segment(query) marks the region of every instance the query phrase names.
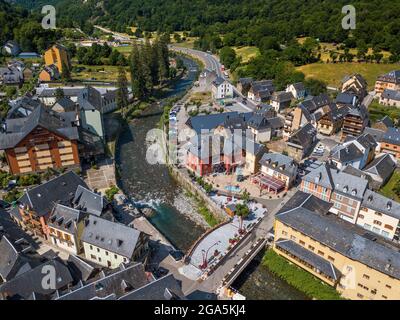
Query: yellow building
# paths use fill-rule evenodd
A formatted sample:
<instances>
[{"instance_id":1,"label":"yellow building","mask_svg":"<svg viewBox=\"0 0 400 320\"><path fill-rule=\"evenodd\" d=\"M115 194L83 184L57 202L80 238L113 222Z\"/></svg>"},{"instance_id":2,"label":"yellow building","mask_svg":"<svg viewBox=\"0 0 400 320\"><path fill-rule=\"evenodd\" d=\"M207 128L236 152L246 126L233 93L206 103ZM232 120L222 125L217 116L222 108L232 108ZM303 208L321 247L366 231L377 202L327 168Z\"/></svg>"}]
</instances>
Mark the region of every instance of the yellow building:
<instances>
[{"instance_id":1,"label":"yellow building","mask_svg":"<svg viewBox=\"0 0 400 320\"><path fill-rule=\"evenodd\" d=\"M63 65L67 66L70 69L71 65L67 49L63 46L57 44L53 46L45 52L44 57L46 66L55 65L56 65L61 75L63 72Z\"/></svg>"},{"instance_id":2,"label":"yellow building","mask_svg":"<svg viewBox=\"0 0 400 320\"><path fill-rule=\"evenodd\" d=\"M393 243L387 241L380 237L367 233L362 228L344 221L329 213L330 204L311 195L298 191L276 215L274 251L338 290L344 298L358 300L400 300L400 255L399 248Z\"/></svg>"}]
</instances>

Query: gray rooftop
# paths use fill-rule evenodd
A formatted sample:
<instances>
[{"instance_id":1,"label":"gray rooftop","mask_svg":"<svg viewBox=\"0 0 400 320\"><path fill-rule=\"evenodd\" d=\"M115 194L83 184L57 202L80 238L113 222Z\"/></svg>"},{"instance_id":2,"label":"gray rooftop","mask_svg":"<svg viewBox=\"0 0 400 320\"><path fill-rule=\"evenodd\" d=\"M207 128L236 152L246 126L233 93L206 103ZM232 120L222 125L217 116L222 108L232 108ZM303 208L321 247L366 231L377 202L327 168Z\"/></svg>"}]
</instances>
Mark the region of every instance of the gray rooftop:
<instances>
[{"instance_id":1,"label":"gray rooftop","mask_svg":"<svg viewBox=\"0 0 400 320\"><path fill-rule=\"evenodd\" d=\"M389 127L387 131L383 136L381 141L399 146L400 146L400 129L392 127L390 129Z\"/></svg>"},{"instance_id":2,"label":"gray rooftop","mask_svg":"<svg viewBox=\"0 0 400 320\"><path fill-rule=\"evenodd\" d=\"M365 194L363 199L362 206L369 208L400 220L400 203L394 201L384 196L370 190L367 190Z\"/></svg>"},{"instance_id":3,"label":"gray rooftop","mask_svg":"<svg viewBox=\"0 0 400 320\"><path fill-rule=\"evenodd\" d=\"M400 251L390 243L381 238L377 238L377 241L371 240L367 235L366 231L362 228L344 221L334 216L328 214L328 203L319 207L325 207L322 213L302 205L306 196L314 197L314 201L322 201L311 195L306 195L299 191L288 201L292 203L288 206L284 206L276 216L277 220L295 229L338 252L352 260L358 261L372 268L397 279L400 279Z\"/></svg>"},{"instance_id":4,"label":"gray rooftop","mask_svg":"<svg viewBox=\"0 0 400 320\"><path fill-rule=\"evenodd\" d=\"M119 223L109 221L92 215L89 216L85 223L86 225L82 237L82 242L85 242L101 248L108 251L118 254L131 260L140 236L141 232L133 228L131 228Z\"/></svg>"},{"instance_id":5,"label":"gray rooftop","mask_svg":"<svg viewBox=\"0 0 400 320\"><path fill-rule=\"evenodd\" d=\"M285 174L286 176L293 177L297 174L297 165L293 159L289 157L282 154L276 153L268 153L263 155L262 159L260 160L260 164L281 173Z\"/></svg>"}]
</instances>

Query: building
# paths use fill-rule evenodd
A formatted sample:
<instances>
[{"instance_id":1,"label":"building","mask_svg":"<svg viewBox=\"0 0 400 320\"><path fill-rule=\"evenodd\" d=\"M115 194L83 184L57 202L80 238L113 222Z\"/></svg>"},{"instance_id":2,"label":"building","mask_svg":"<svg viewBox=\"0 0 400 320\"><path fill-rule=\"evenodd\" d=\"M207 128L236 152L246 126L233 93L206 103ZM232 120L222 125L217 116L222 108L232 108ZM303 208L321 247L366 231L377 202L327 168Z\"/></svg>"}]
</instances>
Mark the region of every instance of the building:
<instances>
[{"instance_id":1,"label":"building","mask_svg":"<svg viewBox=\"0 0 400 320\"><path fill-rule=\"evenodd\" d=\"M14 41L7 41L5 45L3 47L3 51L7 54L13 56L17 56L21 51L19 45Z\"/></svg>"},{"instance_id":2,"label":"building","mask_svg":"<svg viewBox=\"0 0 400 320\"><path fill-rule=\"evenodd\" d=\"M242 95L247 96L248 92L249 91L254 80L255 79L248 77L250 78L241 78L239 79L237 84L237 88Z\"/></svg>"},{"instance_id":3,"label":"building","mask_svg":"<svg viewBox=\"0 0 400 320\"><path fill-rule=\"evenodd\" d=\"M385 89L382 94L380 98L379 103L386 106L400 107L400 90L395 90Z\"/></svg>"},{"instance_id":4,"label":"building","mask_svg":"<svg viewBox=\"0 0 400 320\"><path fill-rule=\"evenodd\" d=\"M117 268L123 263L128 263L132 261L138 261L144 257L148 249L148 240L149 236L137 230L118 223L113 222L91 215L85 220L85 226L81 241L83 246L86 259L95 263L111 269Z\"/></svg>"},{"instance_id":5,"label":"building","mask_svg":"<svg viewBox=\"0 0 400 320\"><path fill-rule=\"evenodd\" d=\"M52 244L72 254L76 255L80 254L82 248L80 243L85 224L84 221L85 213L80 210L72 208L68 206L57 204L54 208L48 220L49 235Z\"/></svg>"},{"instance_id":6,"label":"building","mask_svg":"<svg viewBox=\"0 0 400 320\"><path fill-rule=\"evenodd\" d=\"M71 112L75 112L78 113L78 104L74 102L69 98L67 97L63 97L54 104L51 108L52 111L59 113Z\"/></svg>"},{"instance_id":7,"label":"building","mask_svg":"<svg viewBox=\"0 0 400 320\"><path fill-rule=\"evenodd\" d=\"M12 220L21 227L30 231L37 236L47 239L48 238L49 230L47 222L54 209L54 204L56 203L70 206L75 197L76 189L80 186L88 188L85 182L73 172L70 171L66 173L34 188L25 190L24 194L17 202L18 205L10 212Z\"/></svg>"},{"instance_id":8,"label":"building","mask_svg":"<svg viewBox=\"0 0 400 320\"><path fill-rule=\"evenodd\" d=\"M269 100L270 100L272 94L275 90L272 80L264 80L260 81L255 81L251 82L250 87L247 93L247 97L251 100L257 102L265 102Z\"/></svg>"},{"instance_id":9,"label":"building","mask_svg":"<svg viewBox=\"0 0 400 320\"><path fill-rule=\"evenodd\" d=\"M50 64L52 65L48 65L44 66L43 70L39 73L39 80L42 82L49 82L59 80L61 77L59 70L55 64Z\"/></svg>"},{"instance_id":10,"label":"building","mask_svg":"<svg viewBox=\"0 0 400 320\"><path fill-rule=\"evenodd\" d=\"M399 241L400 229L400 204L371 190L367 190L364 197L356 223L363 228L390 240Z\"/></svg>"},{"instance_id":11,"label":"building","mask_svg":"<svg viewBox=\"0 0 400 320\"><path fill-rule=\"evenodd\" d=\"M356 222L363 198L368 186L368 182L365 178L359 177L353 175L339 170L326 163L323 163L318 166L310 170L306 175L302 177L302 181L299 189L304 192L309 193L325 201L331 202L333 205L330 209L330 211L342 219L352 223Z\"/></svg>"},{"instance_id":12,"label":"building","mask_svg":"<svg viewBox=\"0 0 400 320\"><path fill-rule=\"evenodd\" d=\"M26 271L18 275L14 278L1 285L0 286L0 300L49 300L54 293L59 290L67 290L73 283L73 279L70 271L61 259L57 258L52 259ZM55 283L55 287L49 286L43 286L43 281L44 271L49 270L50 269L54 270L57 277Z\"/></svg>"},{"instance_id":13,"label":"building","mask_svg":"<svg viewBox=\"0 0 400 320\"><path fill-rule=\"evenodd\" d=\"M345 142L336 146L332 149L330 158L337 168L342 169L347 166L350 165L357 169L361 170L373 160L375 156L376 149L378 145L374 138L369 134L365 133L356 138L348 136Z\"/></svg>"},{"instance_id":14,"label":"building","mask_svg":"<svg viewBox=\"0 0 400 320\"><path fill-rule=\"evenodd\" d=\"M323 107L324 113L317 122L317 126L318 132L324 135L330 136L335 134L340 131L343 125L344 119L348 112L350 108L344 107L339 109L335 103L333 103L326 107Z\"/></svg>"},{"instance_id":15,"label":"building","mask_svg":"<svg viewBox=\"0 0 400 320\"><path fill-rule=\"evenodd\" d=\"M393 174L397 166L397 163L393 156L389 154L382 154L377 157L369 164L363 169L364 173L371 177L370 188L374 190L378 190L388 182Z\"/></svg>"},{"instance_id":16,"label":"building","mask_svg":"<svg viewBox=\"0 0 400 320\"><path fill-rule=\"evenodd\" d=\"M15 119L6 119L2 125L2 129L0 133L0 150L4 150L11 174L16 174L45 171L49 168L64 168L62 167L75 168L80 167L80 161L78 151L78 129L72 125L70 121L62 115L53 113L42 106L38 106L28 117Z\"/></svg>"},{"instance_id":17,"label":"building","mask_svg":"<svg viewBox=\"0 0 400 320\"><path fill-rule=\"evenodd\" d=\"M385 132L390 128L395 126L391 118L387 116L384 116L384 117L375 123L373 124L372 128L375 129ZM380 139L379 140L380 142Z\"/></svg>"},{"instance_id":18,"label":"building","mask_svg":"<svg viewBox=\"0 0 400 320\"><path fill-rule=\"evenodd\" d=\"M276 137L281 135L284 125L283 120L278 117L270 118L266 118L263 113L255 112L251 118L247 122L247 128L250 129L253 136L253 140L259 143L263 143L271 141L272 137Z\"/></svg>"},{"instance_id":19,"label":"building","mask_svg":"<svg viewBox=\"0 0 400 320\"><path fill-rule=\"evenodd\" d=\"M326 106L329 106L332 102L327 94L322 94L320 95L305 99L307 100L302 101L300 105L307 109L310 114L313 114L318 110Z\"/></svg>"},{"instance_id":20,"label":"building","mask_svg":"<svg viewBox=\"0 0 400 320\"><path fill-rule=\"evenodd\" d=\"M352 108L350 108L348 112L345 116L341 134L342 141L344 141L348 135L354 136L356 137L362 134L365 128L368 125L369 121L368 111L364 105L362 105Z\"/></svg>"},{"instance_id":21,"label":"building","mask_svg":"<svg viewBox=\"0 0 400 320\"><path fill-rule=\"evenodd\" d=\"M317 140L317 133L316 129L311 125L313 124L308 123L293 133L289 138L287 142L287 149L288 155L294 159L299 162L309 155L314 148Z\"/></svg>"},{"instance_id":22,"label":"building","mask_svg":"<svg viewBox=\"0 0 400 320\"><path fill-rule=\"evenodd\" d=\"M5 68L0 68L0 85L15 86L21 86L23 82L23 73L18 68L14 67L7 67Z\"/></svg>"},{"instance_id":23,"label":"building","mask_svg":"<svg viewBox=\"0 0 400 320\"><path fill-rule=\"evenodd\" d=\"M211 89L212 83L216 80L217 76L216 72L208 69L205 69L204 71L200 73L199 78L199 84L200 88L204 91L210 91Z\"/></svg>"},{"instance_id":24,"label":"building","mask_svg":"<svg viewBox=\"0 0 400 320\"><path fill-rule=\"evenodd\" d=\"M271 98L271 104L274 108L277 113L281 112L282 110L287 108L290 107L293 97L292 93L290 92L281 91L281 92L274 92Z\"/></svg>"},{"instance_id":25,"label":"building","mask_svg":"<svg viewBox=\"0 0 400 320\"><path fill-rule=\"evenodd\" d=\"M400 300L400 254L398 249L394 247L383 239L372 237L363 229L328 214L330 204L311 195L299 192L294 195L278 213L276 217L274 231L275 229L274 251L298 266L309 272L326 283L336 288L343 297L348 299L361 300L371 299L376 300Z\"/></svg>"},{"instance_id":26,"label":"building","mask_svg":"<svg viewBox=\"0 0 400 320\"><path fill-rule=\"evenodd\" d=\"M305 98L306 96L306 90L304 84L301 82L293 84L287 86L286 91L292 93L293 97L297 100L300 100Z\"/></svg>"},{"instance_id":27,"label":"building","mask_svg":"<svg viewBox=\"0 0 400 320\"><path fill-rule=\"evenodd\" d=\"M381 142L381 152L390 154L394 156L399 162L400 158L400 129L391 127L393 128L389 128L383 136Z\"/></svg>"},{"instance_id":28,"label":"building","mask_svg":"<svg viewBox=\"0 0 400 320\"><path fill-rule=\"evenodd\" d=\"M282 191L288 191L292 186L297 176L297 165L292 158L286 156L281 154L275 153L268 153L264 154L260 162L261 167L260 174L252 178L253 183L257 184L262 189L266 190L270 192L278 193Z\"/></svg>"},{"instance_id":29,"label":"building","mask_svg":"<svg viewBox=\"0 0 400 320\"><path fill-rule=\"evenodd\" d=\"M217 77L212 83L212 90L211 88L212 94L212 98L216 100L231 98L233 98L233 88L232 84L228 81L220 77Z\"/></svg>"},{"instance_id":30,"label":"building","mask_svg":"<svg viewBox=\"0 0 400 320\"><path fill-rule=\"evenodd\" d=\"M335 100L335 102L338 108L344 108L342 107L352 108L356 106L358 102L358 98L355 94L348 92L344 92L338 94Z\"/></svg>"},{"instance_id":31,"label":"building","mask_svg":"<svg viewBox=\"0 0 400 320\"><path fill-rule=\"evenodd\" d=\"M83 89L78 97L78 101L80 113L81 126L88 131L99 136L100 138L104 139L104 128L102 112L102 105L103 99L101 94L95 89L91 87L88 87Z\"/></svg>"},{"instance_id":32,"label":"building","mask_svg":"<svg viewBox=\"0 0 400 320\"><path fill-rule=\"evenodd\" d=\"M315 122L315 118L304 106L300 105L293 110L288 112L285 116L285 121L283 135L286 141L290 136L291 134L299 129L308 123L313 123Z\"/></svg>"},{"instance_id":33,"label":"building","mask_svg":"<svg viewBox=\"0 0 400 320\"><path fill-rule=\"evenodd\" d=\"M69 69L71 68L71 64L70 60L69 55L66 48L61 45L58 44L54 45L46 51L44 55L45 65L48 66L55 65L61 75L64 71L65 67Z\"/></svg>"},{"instance_id":34,"label":"building","mask_svg":"<svg viewBox=\"0 0 400 320\"><path fill-rule=\"evenodd\" d=\"M363 101L363 100L368 94L368 85L366 81L361 74L353 74L353 75L347 76L342 80L342 85L341 92L343 93L348 92L346 93L351 93L357 96L358 101Z\"/></svg>"},{"instance_id":35,"label":"building","mask_svg":"<svg viewBox=\"0 0 400 320\"><path fill-rule=\"evenodd\" d=\"M376 95L380 96L386 89L398 91L400 90L400 70L398 71L392 71L386 74L379 77L378 78L375 84L375 89Z\"/></svg>"}]
</instances>

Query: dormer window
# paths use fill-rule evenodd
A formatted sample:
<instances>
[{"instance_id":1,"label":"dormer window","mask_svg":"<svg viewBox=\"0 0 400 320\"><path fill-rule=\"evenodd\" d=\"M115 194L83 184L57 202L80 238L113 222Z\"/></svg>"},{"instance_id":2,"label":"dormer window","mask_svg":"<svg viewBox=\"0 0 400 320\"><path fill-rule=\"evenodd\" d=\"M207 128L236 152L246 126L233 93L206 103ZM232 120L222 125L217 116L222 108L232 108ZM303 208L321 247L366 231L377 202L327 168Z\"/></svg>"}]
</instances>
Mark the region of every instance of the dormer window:
<instances>
[{"instance_id":1,"label":"dormer window","mask_svg":"<svg viewBox=\"0 0 400 320\"><path fill-rule=\"evenodd\" d=\"M348 186L346 186L343 188L343 192L347 193L348 191Z\"/></svg>"},{"instance_id":2,"label":"dormer window","mask_svg":"<svg viewBox=\"0 0 400 320\"><path fill-rule=\"evenodd\" d=\"M392 208L392 202L388 202L387 205L387 209L390 211Z\"/></svg>"}]
</instances>

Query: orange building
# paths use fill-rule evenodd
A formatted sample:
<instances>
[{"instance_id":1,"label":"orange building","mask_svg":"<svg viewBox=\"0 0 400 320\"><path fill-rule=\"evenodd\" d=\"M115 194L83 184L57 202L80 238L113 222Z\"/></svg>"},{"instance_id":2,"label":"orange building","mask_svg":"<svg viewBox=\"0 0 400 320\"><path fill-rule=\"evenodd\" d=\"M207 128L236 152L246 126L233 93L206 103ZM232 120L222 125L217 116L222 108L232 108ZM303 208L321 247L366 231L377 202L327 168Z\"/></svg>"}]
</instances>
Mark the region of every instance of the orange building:
<instances>
[{"instance_id":1,"label":"orange building","mask_svg":"<svg viewBox=\"0 0 400 320\"><path fill-rule=\"evenodd\" d=\"M62 74L64 70L63 69L63 65L67 66L70 69L71 65L67 49L63 46L57 44L53 46L45 52L44 57L46 66L49 66L54 64L58 69L60 74Z\"/></svg>"},{"instance_id":2,"label":"orange building","mask_svg":"<svg viewBox=\"0 0 400 320\"><path fill-rule=\"evenodd\" d=\"M398 71L393 71L387 74L383 75L379 77L378 78L375 84L375 91L378 96L382 96L381 95L386 89L393 90L400 90L400 70Z\"/></svg>"}]
</instances>

